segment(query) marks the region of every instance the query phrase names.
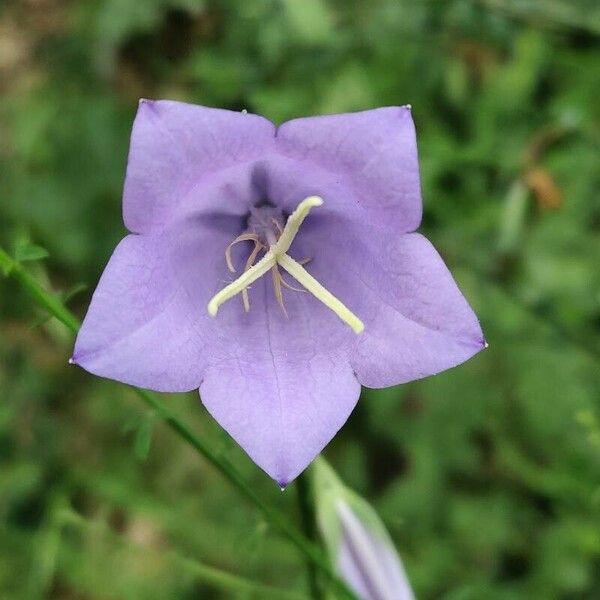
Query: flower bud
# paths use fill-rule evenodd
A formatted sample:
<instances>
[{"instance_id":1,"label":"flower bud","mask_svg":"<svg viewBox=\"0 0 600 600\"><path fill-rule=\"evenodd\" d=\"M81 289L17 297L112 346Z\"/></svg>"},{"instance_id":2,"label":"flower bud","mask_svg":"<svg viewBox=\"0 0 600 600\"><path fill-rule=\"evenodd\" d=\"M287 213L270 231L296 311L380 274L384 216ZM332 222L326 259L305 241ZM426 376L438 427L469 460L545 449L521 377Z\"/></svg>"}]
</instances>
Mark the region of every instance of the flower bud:
<instances>
[{"instance_id":1,"label":"flower bud","mask_svg":"<svg viewBox=\"0 0 600 600\"><path fill-rule=\"evenodd\" d=\"M334 569L359 597L364 600L414 600L414 596L399 556L385 527L376 512L366 501L344 485L324 459L319 458L312 469L315 479L316 510L319 527L326 544Z\"/></svg>"}]
</instances>

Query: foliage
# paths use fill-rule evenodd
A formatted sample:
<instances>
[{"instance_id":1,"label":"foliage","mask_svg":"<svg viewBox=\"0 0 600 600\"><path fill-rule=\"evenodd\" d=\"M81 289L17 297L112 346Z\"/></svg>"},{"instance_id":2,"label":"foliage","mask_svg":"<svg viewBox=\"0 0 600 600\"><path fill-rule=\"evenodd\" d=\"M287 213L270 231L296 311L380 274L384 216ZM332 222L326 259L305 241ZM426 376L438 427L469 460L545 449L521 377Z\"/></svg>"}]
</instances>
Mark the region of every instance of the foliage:
<instances>
[{"instance_id":1,"label":"foliage","mask_svg":"<svg viewBox=\"0 0 600 600\"><path fill-rule=\"evenodd\" d=\"M466 365L436 377L386 391L365 390L356 411L325 454L345 480L375 505L395 540L418 598L472 599L591 598L600 596L600 379L597 366L600 355L600 10L596 1L538 0L157 0L7 1L0 6L0 240L83 314L92 289L116 242L123 234L119 202L131 123L139 97L167 97L264 114L278 122L296 116L411 103L418 130L425 209L423 228L442 253L480 317L491 347ZM269 584L306 592L304 566L294 549L268 527L259 513L240 502L216 473L179 442L125 390L67 366L71 342L62 328L35 311L15 283L0 281L0 598L232 598L200 578L185 560L172 561L170 552ZM296 510L293 485L282 495L209 418L194 394L167 396L169 407L240 469L265 496L291 514ZM60 524L65 505L98 527L76 529ZM107 528L126 540L121 546L102 532Z\"/></svg>"}]
</instances>

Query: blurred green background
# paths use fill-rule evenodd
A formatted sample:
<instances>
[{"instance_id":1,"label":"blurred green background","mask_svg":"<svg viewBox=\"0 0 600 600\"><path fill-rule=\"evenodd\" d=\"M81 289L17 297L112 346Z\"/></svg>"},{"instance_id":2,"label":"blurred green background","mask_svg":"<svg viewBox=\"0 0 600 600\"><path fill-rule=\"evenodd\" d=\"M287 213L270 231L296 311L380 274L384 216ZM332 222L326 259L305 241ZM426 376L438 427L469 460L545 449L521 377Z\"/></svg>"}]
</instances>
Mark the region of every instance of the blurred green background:
<instances>
[{"instance_id":1,"label":"blurred green background","mask_svg":"<svg viewBox=\"0 0 600 600\"><path fill-rule=\"evenodd\" d=\"M412 103L418 133L425 208L423 230L440 250L481 320L490 348L462 366L438 376L385 391L365 391L359 406L325 454L347 483L372 502L391 531L419 599L600 599L600 9L597 0L204 0L3 0L0 6L0 243L11 251L35 243L49 250L49 258L27 264L45 284L72 296L68 305L81 316L114 245L124 235L120 205L129 134L139 97L181 99L208 105L261 113L278 122L292 117ZM150 414L128 389L67 366L72 339L54 319L46 322L15 282L3 279L0 290L0 599L233 598L200 581L185 556L268 583L306 591L305 573L299 556L201 460ZM254 486L292 515L297 508L294 485L282 494L211 420L194 394L166 396L169 405L245 473ZM66 525L58 518L66 505L85 518L81 526Z\"/></svg>"}]
</instances>

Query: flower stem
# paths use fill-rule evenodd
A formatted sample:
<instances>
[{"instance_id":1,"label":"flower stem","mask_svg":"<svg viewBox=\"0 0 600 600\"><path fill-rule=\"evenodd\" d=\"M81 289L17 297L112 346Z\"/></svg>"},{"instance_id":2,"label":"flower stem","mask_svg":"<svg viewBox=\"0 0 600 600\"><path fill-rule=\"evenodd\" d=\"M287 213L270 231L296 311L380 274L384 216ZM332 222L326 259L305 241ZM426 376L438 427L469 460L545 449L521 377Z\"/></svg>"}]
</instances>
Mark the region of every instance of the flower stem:
<instances>
[{"instance_id":1,"label":"flower stem","mask_svg":"<svg viewBox=\"0 0 600 600\"><path fill-rule=\"evenodd\" d=\"M17 280L31 297L66 326L71 332L75 333L79 330L80 324L78 320L63 304L56 296L46 291L34 277L17 261L10 256L0 247L0 269L5 275L10 276Z\"/></svg>"},{"instance_id":2,"label":"flower stem","mask_svg":"<svg viewBox=\"0 0 600 600\"><path fill-rule=\"evenodd\" d=\"M282 534L321 572L332 582L340 598L353 600L357 598L342 581L333 573L323 552L303 535L278 509L274 508L261 498L227 459L213 452L211 448L176 416L167 407L157 395L147 390L133 387L138 396L158 413L168 426L207 460L252 504L257 507L269 522ZM42 286L23 266L0 247L0 270L20 283L30 297L60 321L73 333L78 333L81 323L64 305L57 296L46 290Z\"/></svg>"},{"instance_id":3,"label":"flower stem","mask_svg":"<svg viewBox=\"0 0 600 600\"><path fill-rule=\"evenodd\" d=\"M315 543L317 538L315 518L315 514L312 489L312 483L308 478L306 473L301 473L296 480L296 488L298 499L298 505L300 516L302 529L306 538ZM315 566L311 561L307 561L307 572L310 592L313 600L321 600L323 597L322 590L319 579L319 573Z\"/></svg>"}]
</instances>

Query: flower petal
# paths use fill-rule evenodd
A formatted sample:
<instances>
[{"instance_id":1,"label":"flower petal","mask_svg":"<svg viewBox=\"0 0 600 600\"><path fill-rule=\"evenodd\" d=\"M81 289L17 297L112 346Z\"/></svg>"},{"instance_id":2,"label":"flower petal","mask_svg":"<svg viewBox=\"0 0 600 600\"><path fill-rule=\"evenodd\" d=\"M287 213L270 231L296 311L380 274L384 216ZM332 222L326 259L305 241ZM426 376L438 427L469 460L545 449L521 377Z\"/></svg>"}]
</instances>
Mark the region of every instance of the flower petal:
<instances>
[{"instance_id":1,"label":"flower petal","mask_svg":"<svg viewBox=\"0 0 600 600\"><path fill-rule=\"evenodd\" d=\"M435 374L464 362L486 346L479 322L436 250L426 238L419 234L409 234L399 238L382 259L382 271L361 271L365 300L373 306L367 318L367 334L361 339L352 361L361 384L371 387L387 387Z\"/></svg>"},{"instance_id":2,"label":"flower petal","mask_svg":"<svg viewBox=\"0 0 600 600\"><path fill-rule=\"evenodd\" d=\"M140 233L163 228L184 203L190 202L201 208L205 200L202 194L190 194L200 185L211 181L224 171L257 160L274 147L275 127L269 120L257 115L205 107L173 101L159 101L141 100L132 131L123 203L124 222L130 231Z\"/></svg>"},{"instance_id":3,"label":"flower petal","mask_svg":"<svg viewBox=\"0 0 600 600\"><path fill-rule=\"evenodd\" d=\"M421 220L422 209L416 139L410 107L387 107L363 112L295 119L280 126L277 132L277 147L280 153L296 161L296 165L288 169L288 179L303 179L309 187L316 182L310 180L315 171L324 171L332 175L344 197L346 210L360 209L367 212L371 219L377 219L382 225L399 233L412 231L417 228ZM322 192L326 202L338 194L331 188ZM295 177L295 170L299 172L304 177ZM281 192L285 194L285 186L281 186Z\"/></svg>"},{"instance_id":4,"label":"flower petal","mask_svg":"<svg viewBox=\"0 0 600 600\"><path fill-rule=\"evenodd\" d=\"M290 292L285 295L286 306L291 316L287 320L277 303L268 277L256 282L250 293L251 311L245 315L233 300L222 307L217 319L229 310L223 330L227 336L227 320L232 319L231 327L236 338L232 338L227 354L211 364L200 387L201 400L211 414L243 448L255 462L283 487L296 477L326 445L345 422L356 403L360 393L360 386L351 370L346 349L347 329L334 315L331 321L329 311L308 294Z\"/></svg>"},{"instance_id":5,"label":"flower petal","mask_svg":"<svg viewBox=\"0 0 600 600\"><path fill-rule=\"evenodd\" d=\"M367 226L361 226L348 222L339 222L330 215L313 223L312 229L306 231L301 243L304 251L317 253L319 260L312 268L319 268L321 282L349 306L365 324L365 329L351 353L351 362L361 384L370 387L386 387L410 381L434 374L462 363L486 346L478 320L437 252L426 238L417 233L400 235L395 238L380 236Z\"/></svg>"},{"instance_id":6,"label":"flower petal","mask_svg":"<svg viewBox=\"0 0 600 600\"><path fill-rule=\"evenodd\" d=\"M187 391L198 387L210 354L206 350L213 335L214 321L207 314L206 303L222 275L223 249L238 227L238 223L222 224L223 231L207 227L197 220L188 220L161 234L144 236L131 235L122 240L113 254L94 293L91 304L76 341L73 362L95 374L157 391Z\"/></svg>"},{"instance_id":7,"label":"flower petal","mask_svg":"<svg viewBox=\"0 0 600 600\"><path fill-rule=\"evenodd\" d=\"M337 500L336 509L342 532L339 553L337 559L337 569L358 595L365 600L414 600L414 596L399 556L378 516L368 504L360 505L377 527L373 527L373 524L360 519L353 507L343 500Z\"/></svg>"}]
</instances>

